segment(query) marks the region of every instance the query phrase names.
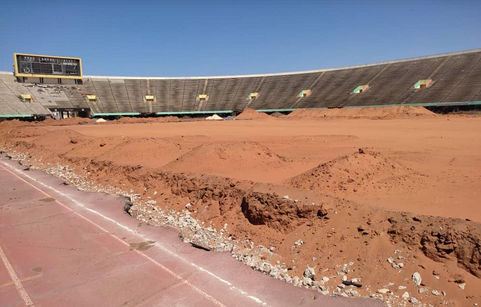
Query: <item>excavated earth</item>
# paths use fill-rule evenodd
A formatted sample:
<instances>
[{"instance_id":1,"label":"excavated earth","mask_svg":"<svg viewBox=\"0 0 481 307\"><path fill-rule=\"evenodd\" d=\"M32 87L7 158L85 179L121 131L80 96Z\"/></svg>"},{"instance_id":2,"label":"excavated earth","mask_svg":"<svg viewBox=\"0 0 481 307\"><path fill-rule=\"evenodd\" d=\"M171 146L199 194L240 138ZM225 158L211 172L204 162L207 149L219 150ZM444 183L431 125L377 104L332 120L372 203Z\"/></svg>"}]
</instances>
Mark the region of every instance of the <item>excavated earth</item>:
<instances>
[{"instance_id":1,"label":"excavated earth","mask_svg":"<svg viewBox=\"0 0 481 307\"><path fill-rule=\"evenodd\" d=\"M430 114L427 110L402 109L383 116L351 119L332 117L302 111L302 118L294 119L294 113L271 121L248 110L248 116L254 119L219 122L163 120L142 122L116 121L116 125L81 121L29 123L10 121L0 123L0 145L2 152L29 167L43 169L82 189L126 195L126 209L132 216L154 225L176 227L185 241L204 249L226 251L253 268L297 286L313 288L325 294L382 299L390 306L472 306L481 302L481 209L479 202L481 187L481 118L474 116L460 117Z\"/></svg>"}]
</instances>

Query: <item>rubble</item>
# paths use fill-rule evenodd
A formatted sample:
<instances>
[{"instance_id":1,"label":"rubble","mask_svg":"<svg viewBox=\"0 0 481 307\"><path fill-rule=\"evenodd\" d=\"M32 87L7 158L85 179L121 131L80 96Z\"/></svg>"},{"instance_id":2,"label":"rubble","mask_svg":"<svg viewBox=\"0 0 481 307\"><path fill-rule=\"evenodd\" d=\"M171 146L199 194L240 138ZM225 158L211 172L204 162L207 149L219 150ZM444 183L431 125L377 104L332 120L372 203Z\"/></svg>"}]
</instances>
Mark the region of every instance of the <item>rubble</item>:
<instances>
[{"instance_id":1,"label":"rubble","mask_svg":"<svg viewBox=\"0 0 481 307\"><path fill-rule=\"evenodd\" d=\"M419 272L415 272L412 276L412 279L414 283L416 286L420 286L422 282L422 280L421 276Z\"/></svg>"}]
</instances>

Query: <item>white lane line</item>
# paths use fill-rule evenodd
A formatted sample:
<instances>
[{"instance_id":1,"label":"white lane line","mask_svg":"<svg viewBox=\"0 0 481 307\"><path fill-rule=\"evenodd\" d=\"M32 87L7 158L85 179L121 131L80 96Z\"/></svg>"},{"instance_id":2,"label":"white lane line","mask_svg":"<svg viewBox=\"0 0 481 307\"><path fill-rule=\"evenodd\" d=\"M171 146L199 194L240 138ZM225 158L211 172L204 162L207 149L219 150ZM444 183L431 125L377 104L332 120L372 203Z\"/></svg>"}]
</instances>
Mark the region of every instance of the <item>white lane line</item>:
<instances>
[{"instance_id":1,"label":"white lane line","mask_svg":"<svg viewBox=\"0 0 481 307\"><path fill-rule=\"evenodd\" d=\"M0 245L0 257L2 260L10 276L10 277L14 283L17 290L17 291L27 307L34 307L34 305L28 294L24 288L21 282L13 268L10 263L3 250Z\"/></svg>"},{"instance_id":2,"label":"white lane line","mask_svg":"<svg viewBox=\"0 0 481 307\"><path fill-rule=\"evenodd\" d=\"M139 237L144 241L156 241L136 232L136 231L108 217L97 211L90 208L58 190L38 180L10 165L8 163L2 162L3 164L20 174L68 199L80 207L90 212L99 216L108 221L113 223L119 227ZM170 255L180 260L213 277L219 281L230 286L230 289L236 291L242 295L263 306L268 306L268 304L260 299L247 293L241 289L234 286L228 281L225 280L204 268L184 258L168 249L159 243L157 241L154 245ZM59 201L54 197L48 194L34 185L2 166L7 171L36 189L42 193L48 196L56 199L56 202L60 204L80 217L88 221L112 236L124 244L129 245L126 242L110 233L102 227L78 213ZM143 253L136 250L136 252L163 267L162 265ZM195 286L188 282L189 285Z\"/></svg>"}]
</instances>

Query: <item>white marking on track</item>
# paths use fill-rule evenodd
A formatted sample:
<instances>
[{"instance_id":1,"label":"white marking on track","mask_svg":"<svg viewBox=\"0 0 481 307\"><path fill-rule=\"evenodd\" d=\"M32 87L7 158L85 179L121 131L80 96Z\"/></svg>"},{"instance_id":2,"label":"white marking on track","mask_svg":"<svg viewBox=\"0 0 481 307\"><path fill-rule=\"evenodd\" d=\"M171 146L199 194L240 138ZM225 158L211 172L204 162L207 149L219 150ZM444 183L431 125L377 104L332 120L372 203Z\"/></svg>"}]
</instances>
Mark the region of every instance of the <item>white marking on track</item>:
<instances>
[{"instance_id":1,"label":"white marking on track","mask_svg":"<svg viewBox=\"0 0 481 307\"><path fill-rule=\"evenodd\" d=\"M34 307L34 305L28 294L24 288L22 284L15 271L11 265L3 250L0 245L0 257L2 260L10 276L10 277L14 283L17 290L17 291L27 307Z\"/></svg>"},{"instance_id":2,"label":"white marking on track","mask_svg":"<svg viewBox=\"0 0 481 307\"><path fill-rule=\"evenodd\" d=\"M72 198L68 195L34 178L29 175L19 171L18 169L4 162L2 163L16 172L68 199L78 206L90 212L99 216L125 230L139 237L144 241L156 241L136 232L136 231L108 217L97 211L92 209ZM157 241L154 245L163 251L182 261L211 276L223 283L229 285L231 290L234 290L257 303L264 306L268 306L268 304L260 299L247 293L241 289L234 286L229 282L204 268L184 258L168 249L159 243ZM123 243L130 246L129 244L111 233L99 225L80 214L74 211L69 207L59 201L54 197L48 194L34 185L2 166L2 168L49 197L55 198L57 203L58 203L80 217L84 219ZM175 277L181 280L185 280L183 278L170 270L147 255L137 250L134 251L159 266ZM185 282L197 292L201 292L215 300L219 305L217 306L224 306L212 297L187 281Z\"/></svg>"}]
</instances>

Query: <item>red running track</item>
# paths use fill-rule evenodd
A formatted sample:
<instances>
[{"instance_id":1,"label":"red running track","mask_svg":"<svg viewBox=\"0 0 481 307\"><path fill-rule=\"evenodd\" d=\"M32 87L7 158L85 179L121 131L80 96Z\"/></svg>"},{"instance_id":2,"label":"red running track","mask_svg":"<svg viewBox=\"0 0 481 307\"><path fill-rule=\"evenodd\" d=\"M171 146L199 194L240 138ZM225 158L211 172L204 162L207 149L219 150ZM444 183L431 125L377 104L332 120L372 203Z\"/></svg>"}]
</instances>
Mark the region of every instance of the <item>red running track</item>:
<instances>
[{"instance_id":1,"label":"red running track","mask_svg":"<svg viewBox=\"0 0 481 307\"><path fill-rule=\"evenodd\" d=\"M162 228L145 225L124 213L121 201L115 197L99 193L88 193L79 191L40 171L25 171L22 166L11 160L0 157L0 307L21 306L182 306L383 306L382 302L368 299L350 299L326 297L314 291L294 287L255 271L236 261L227 253L218 253L199 250L181 242L176 231L170 228ZM131 243L140 243L141 248L131 249ZM156 241L152 245L146 241Z\"/></svg>"}]
</instances>

